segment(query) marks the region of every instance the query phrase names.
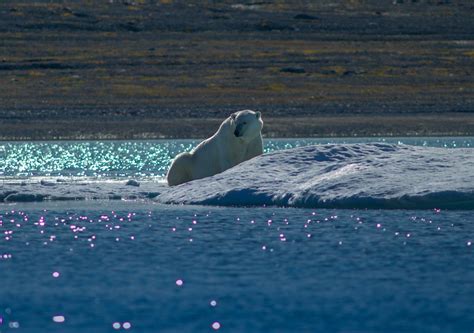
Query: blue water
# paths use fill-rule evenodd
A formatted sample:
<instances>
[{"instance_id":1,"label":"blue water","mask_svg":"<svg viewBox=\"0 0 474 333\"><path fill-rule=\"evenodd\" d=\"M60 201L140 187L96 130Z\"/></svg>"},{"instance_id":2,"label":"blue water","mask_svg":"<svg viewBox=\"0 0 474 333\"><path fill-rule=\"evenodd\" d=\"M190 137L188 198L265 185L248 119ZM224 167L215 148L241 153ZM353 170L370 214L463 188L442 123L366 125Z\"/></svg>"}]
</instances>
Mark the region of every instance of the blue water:
<instances>
[{"instance_id":1,"label":"blue water","mask_svg":"<svg viewBox=\"0 0 474 333\"><path fill-rule=\"evenodd\" d=\"M218 322L222 332L472 332L474 325L474 224L471 212L328 210L265 208L242 209L236 208L164 206L153 204L129 202L95 202L91 203L50 203L14 205L2 208L2 238L0 243L2 282L0 286L0 311L3 321L2 331L18 324L22 332L113 332L113 325L129 323L134 332L212 332L211 324ZM54 316L64 316L65 322L53 322Z\"/></svg>"},{"instance_id":2,"label":"blue water","mask_svg":"<svg viewBox=\"0 0 474 333\"><path fill-rule=\"evenodd\" d=\"M0 332L324 332L474 332L474 218L471 211L422 209L418 210L314 209L265 207L241 208L207 206L161 205L149 200L97 200L76 202L0 203ZM37 177L89 177L126 179L132 175L138 179L161 178L170 160L181 148L190 149L195 143L187 141L137 142L72 142L0 143L0 161L4 179L29 179ZM394 139L406 143L454 148L473 146L473 138L447 138L443 139ZM266 151L316 143L334 143L330 140L279 140L266 142ZM7 191L8 181L0 184Z\"/></svg>"}]
</instances>

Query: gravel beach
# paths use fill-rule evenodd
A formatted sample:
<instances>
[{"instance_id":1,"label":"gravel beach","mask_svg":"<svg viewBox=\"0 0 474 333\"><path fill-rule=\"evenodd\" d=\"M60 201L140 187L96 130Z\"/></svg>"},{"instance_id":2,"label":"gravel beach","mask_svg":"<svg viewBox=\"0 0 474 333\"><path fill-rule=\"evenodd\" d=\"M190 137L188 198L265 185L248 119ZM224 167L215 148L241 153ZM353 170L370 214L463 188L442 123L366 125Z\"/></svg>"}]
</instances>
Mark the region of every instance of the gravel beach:
<instances>
[{"instance_id":1,"label":"gravel beach","mask_svg":"<svg viewBox=\"0 0 474 333\"><path fill-rule=\"evenodd\" d=\"M472 78L474 67L474 5L469 1L277 1L273 2L195 1L110 1L106 2L52 1L0 2L0 140L198 138L209 136L229 113L244 108L261 110L265 123L264 134L268 137L474 135L474 82Z\"/></svg>"}]
</instances>

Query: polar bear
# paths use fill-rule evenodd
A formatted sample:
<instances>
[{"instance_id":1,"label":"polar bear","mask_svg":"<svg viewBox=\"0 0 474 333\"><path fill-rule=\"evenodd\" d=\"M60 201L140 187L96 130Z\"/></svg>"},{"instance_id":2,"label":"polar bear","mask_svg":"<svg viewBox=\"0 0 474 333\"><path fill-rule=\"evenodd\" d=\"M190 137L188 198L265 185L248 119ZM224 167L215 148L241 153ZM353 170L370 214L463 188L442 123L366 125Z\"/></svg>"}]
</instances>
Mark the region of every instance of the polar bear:
<instances>
[{"instance_id":1,"label":"polar bear","mask_svg":"<svg viewBox=\"0 0 474 333\"><path fill-rule=\"evenodd\" d=\"M224 171L242 162L259 155L263 154L263 142L261 132L263 125L260 112L255 112L251 110L243 110L234 113L225 120L220 126L217 132L211 137L203 141L190 153L186 152L179 154L172 163L167 175L167 181L170 186L178 185L193 180L211 176Z\"/></svg>"}]
</instances>

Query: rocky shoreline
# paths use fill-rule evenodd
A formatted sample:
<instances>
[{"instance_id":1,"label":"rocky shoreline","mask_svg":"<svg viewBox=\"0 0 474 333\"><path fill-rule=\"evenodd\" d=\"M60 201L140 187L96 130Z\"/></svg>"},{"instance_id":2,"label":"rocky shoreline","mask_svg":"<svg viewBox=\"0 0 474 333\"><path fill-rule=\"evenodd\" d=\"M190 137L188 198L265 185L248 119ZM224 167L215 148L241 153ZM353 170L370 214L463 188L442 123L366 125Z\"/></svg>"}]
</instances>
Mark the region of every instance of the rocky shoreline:
<instances>
[{"instance_id":1,"label":"rocky shoreline","mask_svg":"<svg viewBox=\"0 0 474 333\"><path fill-rule=\"evenodd\" d=\"M267 137L410 135L474 135L474 86L472 78L474 65L474 6L468 1L397 1L391 2L369 1L335 1L320 3L309 1L249 2L173 1L114 1L86 4L79 2L22 1L0 3L0 87L0 140L196 138L208 136L229 112L247 108L263 111Z\"/></svg>"}]
</instances>

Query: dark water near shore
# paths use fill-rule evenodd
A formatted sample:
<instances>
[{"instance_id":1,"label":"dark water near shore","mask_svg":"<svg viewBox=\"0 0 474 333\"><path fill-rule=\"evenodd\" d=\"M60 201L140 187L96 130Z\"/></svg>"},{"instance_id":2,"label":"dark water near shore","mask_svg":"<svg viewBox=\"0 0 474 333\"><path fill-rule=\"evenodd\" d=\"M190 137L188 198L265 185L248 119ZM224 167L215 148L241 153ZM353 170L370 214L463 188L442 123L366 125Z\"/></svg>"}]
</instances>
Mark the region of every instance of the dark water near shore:
<instances>
[{"instance_id":1,"label":"dark water near shore","mask_svg":"<svg viewBox=\"0 0 474 333\"><path fill-rule=\"evenodd\" d=\"M216 329L225 332L471 332L474 327L474 262L473 257L474 223L471 212L441 211L380 211L259 208L250 209L156 205L131 202L96 202L92 203L53 203L10 205L1 207L0 215L2 236L0 243L2 282L0 289L0 330L28 332L110 332L114 331L157 332L208 332Z\"/></svg>"}]
</instances>

